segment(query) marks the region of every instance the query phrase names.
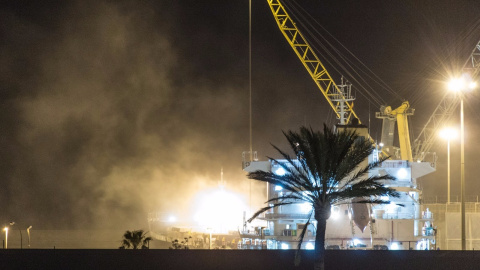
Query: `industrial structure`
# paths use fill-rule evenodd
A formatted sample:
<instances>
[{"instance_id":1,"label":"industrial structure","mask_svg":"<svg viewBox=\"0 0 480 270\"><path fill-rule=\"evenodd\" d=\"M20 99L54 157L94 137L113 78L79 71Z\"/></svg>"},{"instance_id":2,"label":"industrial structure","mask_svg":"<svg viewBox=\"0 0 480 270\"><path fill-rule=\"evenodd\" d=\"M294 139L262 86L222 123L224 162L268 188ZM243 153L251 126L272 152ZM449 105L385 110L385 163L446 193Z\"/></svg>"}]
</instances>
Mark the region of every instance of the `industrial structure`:
<instances>
[{"instance_id":1,"label":"industrial structure","mask_svg":"<svg viewBox=\"0 0 480 270\"><path fill-rule=\"evenodd\" d=\"M460 198L454 198L449 202L432 197L432 198L423 198L422 206L429 209L435 218L435 225L437 226L436 241L436 245L442 249L451 250L462 250L461 231L461 225L459 221L461 217L461 205ZM476 250L480 249L480 231L476 228L480 222L480 202L478 197L468 197L465 201L465 206L466 218L465 222L466 238L466 249L471 250Z\"/></svg>"},{"instance_id":2,"label":"industrial structure","mask_svg":"<svg viewBox=\"0 0 480 270\"><path fill-rule=\"evenodd\" d=\"M391 157L380 166L371 171L371 175L389 174L396 177L397 181L387 181L383 183L401 194L399 198L384 198L393 202L388 205L364 205L360 207L356 204L332 206L332 215L327 224L326 238L327 248L376 249L436 249L437 228L434 223L434 215L430 209L421 204L422 193L417 186L417 179L435 171L435 154L431 160L426 159L439 131L452 116L459 103L459 96L452 94L446 94L412 145L410 139L408 117L414 114L414 109L410 108L408 101L404 101L398 108L393 109L389 106L382 106L376 116L383 121L381 140L368 161L378 160L379 156L385 155ZM357 133L373 141L366 126L362 125L353 108L354 96L352 96L351 85L342 78L340 84L336 84L280 0L267 0L278 27L337 116L339 122L336 128L355 129ZM311 206L299 203L276 208L258 219L265 220L265 225L248 232L245 227L241 233L243 248L292 249L298 245L298 237L311 215ZM287 162L283 160L259 161L255 159L248 160L243 154L243 168L246 172L269 171L278 174L285 173L278 163ZM472 77L477 76L480 57L480 42L473 51L466 66ZM315 236L315 220L307 229L302 248L313 249ZM269 200L285 192L280 186L267 184L267 195ZM399 147L394 146L395 125L397 127Z\"/></svg>"}]
</instances>

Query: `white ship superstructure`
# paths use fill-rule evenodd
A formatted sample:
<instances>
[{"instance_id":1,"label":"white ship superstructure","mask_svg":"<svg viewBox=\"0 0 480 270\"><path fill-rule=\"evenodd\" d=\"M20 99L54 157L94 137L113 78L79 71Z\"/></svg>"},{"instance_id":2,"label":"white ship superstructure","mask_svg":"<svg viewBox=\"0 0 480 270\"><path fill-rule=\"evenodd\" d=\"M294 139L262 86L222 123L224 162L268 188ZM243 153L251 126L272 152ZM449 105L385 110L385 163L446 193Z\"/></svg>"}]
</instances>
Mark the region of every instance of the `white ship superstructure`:
<instances>
[{"instance_id":1,"label":"white ship superstructure","mask_svg":"<svg viewBox=\"0 0 480 270\"><path fill-rule=\"evenodd\" d=\"M365 204L345 204L332 206L332 214L327 223L326 240L327 248L359 249L430 249L434 248L435 233L433 225L433 214L429 211L422 211L420 203L421 192L417 187L416 179L434 171L434 165L428 162L411 162L404 160L385 160L381 166L370 171L370 175L383 175L388 174L394 176L396 180L382 181L385 185L398 191L400 198L381 198L392 203L375 205ZM300 234L311 214L311 205L300 202L296 204L277 207L264 214L260 219L266 220L266 226L252 230L251 234L242 233L244 248L292 249L297 247ZM279 163L286 163L286 160L247 162L244 171L249 172L260 170L281 174L285 173ZM302 248L311 250L314 246L316 221L312 218L312 222L307 229ZM279 186L267 184L267 193L268 199L280 196L286 191ZM375 149L369 159L369 163L377 159L382 149ZM360 125L354 127L360 134L366 134L366 127Z\"/></svg>"}]
</instances>

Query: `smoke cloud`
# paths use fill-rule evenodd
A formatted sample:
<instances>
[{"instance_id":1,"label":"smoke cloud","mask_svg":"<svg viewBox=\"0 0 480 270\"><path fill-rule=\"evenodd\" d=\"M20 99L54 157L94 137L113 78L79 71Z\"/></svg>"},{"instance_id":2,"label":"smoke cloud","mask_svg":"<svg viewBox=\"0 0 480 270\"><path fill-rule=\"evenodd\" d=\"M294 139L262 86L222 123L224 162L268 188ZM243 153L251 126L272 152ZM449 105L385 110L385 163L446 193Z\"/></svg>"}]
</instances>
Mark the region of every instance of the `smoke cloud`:
<instances>
[{"instance_id":1,"label":"smoke cloud","mask_svg":"<svg viewBox=\"0 0 480 270\"><path fill-rule=\"evenodd\" d=\"M200 1L92 1L20 1L3 2L0 11L0 224L12 221L42 229L108 228L117 229L146 228L147 211L181 213L184 221L191 219L192 200L197 192L217 186L222 166L228 189L242 194L246 205L250 204L250 184L241 168L241 152L249 149L248 2L214 1L208 4ZM470 52L478 35L478 7L463 0L451 11L451 0L428 5L410 1L392 5L379 1L364 8L339 1L305 2L305 8L318 16L317 20L416 109L411 131L415 133L423 126L443 92L440 87L448 60L455 58L465 59L463 51ZM318 130L325 122L330 125L337 122L331 109L279 32L265 1L253 1L252 75L253 147L261 160L278 155L269 144L288 149L281 131L306 125ZM374 117L376 107L355 91L357 97L355 108L363 122L372 126L371 135L378 140L380 125ZM426 196L445 191L444 154L439 159L438 173L420 181ZM478 115L474 109L479 99L476 93L466 102L468 139L476 138ZM467 151L467 177L473 178L476 172L476 144ZM252 190L252 209L258 208L265 195L262 186L254 183ZM479 186L471 181L466 186L470 196L475 194ZM385 93L380 94L391 106L400 105ZM446 148L439 142L436 152ZM453 149L452 160L459 156Z\"/></svg>"},{"instance_id":2,"label":"smoke cloud","mask_svg":"<svg viewBox=\"0 0 480 270\"><path fill-rule=\"evenodd\" d=\"M80 1L72 4L65 4L52 11L44 11L32 18L13 9L3 12L2 30L9 43L2 43L2 124L5 132L2 138L2 168L1 219L34 224L39 228L65 228L104 227L121 228L145 225L148 211L183 211L188 209L191 195L203 187L216 184L220 177L220 167L224 167L226 180L232 183L232 188L239 190L246 189L246 181L241 168L241 151L246 149L245 145L235 146L231 144L244 136L236 131L247 128L245 105L246 97L245 85L234 85L195 75L186 58L179 55L183 49L172 36L176 30L172 18L179 15L175 6L168 4L161 5L145 2L138 4L104 1Z\"/></svg>"}]
</instances>

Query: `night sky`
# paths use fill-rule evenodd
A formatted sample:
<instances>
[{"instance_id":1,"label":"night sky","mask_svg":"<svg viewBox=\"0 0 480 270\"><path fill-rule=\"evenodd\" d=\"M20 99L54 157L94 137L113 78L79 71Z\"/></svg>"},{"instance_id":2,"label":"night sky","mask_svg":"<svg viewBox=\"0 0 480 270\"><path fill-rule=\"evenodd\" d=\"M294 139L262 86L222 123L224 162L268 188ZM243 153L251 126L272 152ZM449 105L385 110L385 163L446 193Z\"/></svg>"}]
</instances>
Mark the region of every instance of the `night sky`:
<instances>
[{"instance_id":1,"label":"night sky","mask_svg":"<svg viewBox=\"0 0 480 270\"><path fill-rule=\"evenodd\" d=\"M249 1L93 1L3 1L0 5L0 150L0 225L12 220L40 229L109 228L137 228L145 225L147 211L176 211L188 217L192 202L190 198L196 191L217 185L222 167L229 188L241 193L248 200L248 182L241 168L242 152L249 150ZM475 0L341 1L302 0L296 2L314 18L310 22L323 27L397 94L372 84L372 91L388 105L397 108L403 100L408 100L416 111L411 119L412 141L420 131L445 91L444 83L453 72L460 69L480 37L480 6ZM278 29L266 1L252 1L252 83L253 147L261 160L277 155L269 143L285 148L286 144L281 131L308 125L316 129L336 123L330 108ZM480 115L477 109L480 102L478 93L471 93L466 101L466 183L468 196L480 194L478 143ZM446 143L439 141L432 150L439 154L437 172L419 181L425 196L446 196ZM365 124L370 123L372 138L380 140L380 121L374 117L379 105L367 99L360 89L356 92L355 110ZM452 142L452 195L459 194L459 142ZM260 204L262 191L255 189L254 204ZM340 73L325 63L335 79L339 80Z\"/></svg>"}]
</instances>

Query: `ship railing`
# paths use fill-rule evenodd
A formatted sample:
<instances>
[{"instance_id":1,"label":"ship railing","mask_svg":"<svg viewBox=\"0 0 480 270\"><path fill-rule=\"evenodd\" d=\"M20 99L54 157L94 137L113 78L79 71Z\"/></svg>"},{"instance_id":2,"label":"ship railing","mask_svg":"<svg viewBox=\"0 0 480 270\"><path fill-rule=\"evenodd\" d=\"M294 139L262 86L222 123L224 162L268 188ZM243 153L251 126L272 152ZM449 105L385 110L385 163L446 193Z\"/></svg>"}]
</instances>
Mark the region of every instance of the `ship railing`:
<instances>
[{"instance_id":1,"label":"ship railing","mask_svg":"<svg viewBox=\"0 0 480 270\"><path fill-rule=\"evenodd\" d=\"M385 213L382 215L382 219L414 219L414 214L410 213Z\"/></svg>"},{"instance_id":2,"label":"ship railing","mask_svg":"<svg viewBox=\"0 0 480 270\"><path fill-rule=\"evenodd\" d=\"M295 213L289 214L270 213L266 213L264 217L266 219L308 219L310 216L310 214L293 214Z\"/></svg>"}]
</instances>

